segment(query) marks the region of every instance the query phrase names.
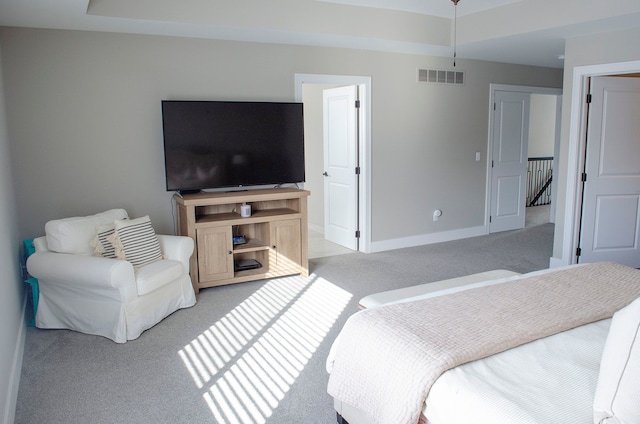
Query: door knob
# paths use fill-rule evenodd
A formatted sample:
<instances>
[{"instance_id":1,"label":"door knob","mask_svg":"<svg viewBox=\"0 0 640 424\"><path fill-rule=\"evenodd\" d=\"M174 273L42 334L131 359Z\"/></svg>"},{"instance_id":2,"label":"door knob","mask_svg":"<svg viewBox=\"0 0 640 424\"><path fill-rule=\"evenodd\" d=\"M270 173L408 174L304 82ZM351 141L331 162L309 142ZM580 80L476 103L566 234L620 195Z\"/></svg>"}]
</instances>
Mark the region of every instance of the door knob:
<instances>
[{"instance_id":1,"label":"door knob","mask_svg":"<svg viewBox=\"0 0 640 424\"><path fill-rule=\"evenodd\" d=\"M328 174L325 170L325 173L324 171L322 175L326 177L328 176Z\"/></svg>"}]
</instances>

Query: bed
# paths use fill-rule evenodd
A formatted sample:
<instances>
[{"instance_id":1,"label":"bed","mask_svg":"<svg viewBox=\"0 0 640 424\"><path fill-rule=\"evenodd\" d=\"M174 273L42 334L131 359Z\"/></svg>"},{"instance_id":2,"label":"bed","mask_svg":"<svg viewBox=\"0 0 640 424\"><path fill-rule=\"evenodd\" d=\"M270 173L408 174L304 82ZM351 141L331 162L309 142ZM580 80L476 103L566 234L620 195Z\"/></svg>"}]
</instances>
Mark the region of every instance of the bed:
<instances>
[{"instance_id":1,"label":"bed","mask_svg":"<svg viewBox=\"0 0 640 424\"><path fill-rule=\"evenodd\" d=\"M640 334L640 271L613 262L572 266L497 279L429 293L358 312L350 317L332 346L327 362L329 375L328 393L333 396L339 422L352 424L393 423L461 424L534 423L576 424L583 423L640 423Z\"/></svg>"}]
</instances>

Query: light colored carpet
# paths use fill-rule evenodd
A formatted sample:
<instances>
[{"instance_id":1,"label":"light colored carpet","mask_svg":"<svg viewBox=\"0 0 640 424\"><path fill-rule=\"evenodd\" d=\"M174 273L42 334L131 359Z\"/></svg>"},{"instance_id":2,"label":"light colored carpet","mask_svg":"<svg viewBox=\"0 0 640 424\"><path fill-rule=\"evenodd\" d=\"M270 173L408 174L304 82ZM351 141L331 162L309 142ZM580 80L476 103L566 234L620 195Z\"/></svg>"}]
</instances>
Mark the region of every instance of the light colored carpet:
<instances>
[{"instance_id":1,"label":"light colored carpet","mask_svg":"<svg viewBox=\"0 0 640 424\"><path fill-rule=\"evenodd\" d=\"M523 272L547 268L553 241L553 225L548 223L519 230L469 239L374 254L353 253L310 260L311 276L307 279L293 277L201 290L196 306L175 313L133 341L120 345L103 338L62 330L28 329L16 414L16 423L331 423L336 422L331 399L326 393L327 376L324 363L331 343L348 317L357 310L358 299L371 293L500 268Z\"/></svg>"},{"instance_id":2,"label":"light colored carpet","mask_svg":"<svg viewBox=\"0 0 640 424\"><path fill-rule=\"evenodd\" d=\"M550 211L551 205L542 205L540 206L527 207L525 210L525 226L528 227L539 225L550 222Z\"/></svg>"}]
</instances>

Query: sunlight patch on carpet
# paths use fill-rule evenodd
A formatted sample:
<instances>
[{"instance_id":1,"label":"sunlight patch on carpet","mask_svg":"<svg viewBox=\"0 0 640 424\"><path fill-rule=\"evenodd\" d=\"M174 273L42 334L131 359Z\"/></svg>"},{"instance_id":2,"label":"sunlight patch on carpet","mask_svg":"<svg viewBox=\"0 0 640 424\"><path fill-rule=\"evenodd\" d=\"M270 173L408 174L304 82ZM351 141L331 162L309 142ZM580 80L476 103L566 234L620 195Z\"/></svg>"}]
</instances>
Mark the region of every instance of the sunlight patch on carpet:
<instances>
[{"instance_id":1,"label":"sunlight patch on carpet","mask_svg":"<svg viewBox=\"0 0 640 424\"><path fill-rule=\"evenodd\" d=\"M224 423L264 423L284 397L335 323L352 297L352 294L324 279L312 275L307 278L297 277L282 278L270 281L182 349L178 353L217 422Z\"/></svg>"}]
</instances>

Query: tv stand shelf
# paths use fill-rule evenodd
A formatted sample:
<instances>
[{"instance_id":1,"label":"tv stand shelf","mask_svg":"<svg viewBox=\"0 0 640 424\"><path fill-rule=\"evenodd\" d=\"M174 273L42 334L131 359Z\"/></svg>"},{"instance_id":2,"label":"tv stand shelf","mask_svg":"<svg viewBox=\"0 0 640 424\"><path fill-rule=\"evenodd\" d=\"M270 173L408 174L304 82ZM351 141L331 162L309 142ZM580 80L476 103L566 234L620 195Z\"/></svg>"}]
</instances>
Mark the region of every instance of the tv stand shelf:
<instances>
[{"instance_id":1,"label":"tv stand shelf","mask_svg":"<svg viewBox=\"0 0 640 424\"><path fill-rule=\"evenodd\" d=\"M277 219L282 219L282 216L289 215L292 217L300 217L300 213L291 209L281 208L277 209L252 211L251 217L247 218L242 218L238 212L219 213L200 215L196 217L196 227L199 227L201 224L206 226L212 223L219 222L229 223L238 220L240 224L245 224L248 222L260 222L270 218Z\"/></svg>"},{"instance_id":2,"label":"tv stand shelf","mask_svg":"<svg viewBox=\"0 0 640 424\"><path fill-rule=\"evenodd\" d=\"M251 252L256 251L265 250L269 249L269 246L261 241L256 239L249 239L246 244L238 245L234 246L234 253Z\"/></svg>"},{"instance_id":3,"label":"tv stand shelf","mask_svg":"<svg viewBox=\"0 0 640 424\"><path fill-rule=\"evenodd\" d=\"M192 238L195 243L195 249L190 261L190 273L194 289L197 293L203 288L296 274L308 276L307 226L307 203L308 191L289 188L220 193L174 194L178 218L178 233ZM261 264L260 268L234 272L234 260L253 259ZM251 204L252 212L251 217L241 217L239 211L242 204ZM233 245L233 236L246 236L246 244Z\"/></svg>"}]
</instances>

